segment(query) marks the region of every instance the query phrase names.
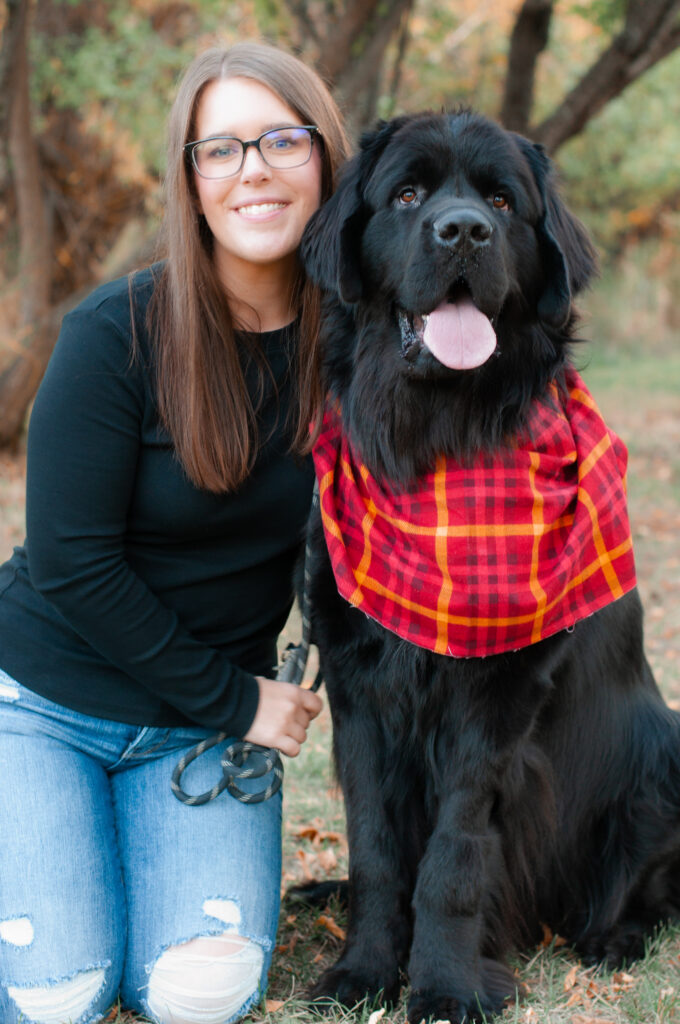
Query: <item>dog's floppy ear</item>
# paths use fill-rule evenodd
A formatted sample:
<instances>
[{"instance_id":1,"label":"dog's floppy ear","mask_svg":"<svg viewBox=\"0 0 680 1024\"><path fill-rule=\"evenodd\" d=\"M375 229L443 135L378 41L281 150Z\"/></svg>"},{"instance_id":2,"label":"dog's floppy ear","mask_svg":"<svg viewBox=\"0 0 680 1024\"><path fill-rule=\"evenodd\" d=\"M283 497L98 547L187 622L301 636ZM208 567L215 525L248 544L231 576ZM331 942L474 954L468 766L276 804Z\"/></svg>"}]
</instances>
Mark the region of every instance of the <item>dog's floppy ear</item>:
<instances>
[{"instance_id":1,"label":"dog's floppy ear","mask_svg":"<svg viewBox=\"0 0 680 1024\"><path fill-rule=\"evenodd\" d=\"M360 191L361 175L360 156L356 156L343 167L337 189L333 195L321 208L316 211L306 226L301 243L300 253L307 275L324 290L338 294L344 302L353 303L361 298L361 277L359 271L359 248L364 219L364 209Z\"/></svg>"},{"instance_id":2,"label":"dog's floppy ear","mask_svg":"<svg viewBox=\"0 0 680 1024\"><path fill-rule=\"evenodd\" d=\"M543 203L543 214L537 226L537 232L545 264L546 285L537 305L537 311L540 319L554 328L562 328L570 317L572 296L585 288L597 271L597 259L595 250L584 226L567 208L557 191L553 166L542 145L530 141L520 136L516 136L532 170Z\"/></svg>"},{"instance_id":3,"label":"dog's floppy ear","mask_svg":"<svg viewBox=\"0 0 680 1024\"><path fill-rule=\"evenodd\" d=\"M402 117L386 122L380 120L374 130L364 133L361 139L359 153L342 168L337 187L333 195L312 217L308 223L301 242L300 254L308 276L325 290L336 293L345 302L352 305L362 297L362 282L360 253L362 233L370 212L364 201L364 189L373 167L392 136L410 118Z\"/></svg>"}]
</instances>

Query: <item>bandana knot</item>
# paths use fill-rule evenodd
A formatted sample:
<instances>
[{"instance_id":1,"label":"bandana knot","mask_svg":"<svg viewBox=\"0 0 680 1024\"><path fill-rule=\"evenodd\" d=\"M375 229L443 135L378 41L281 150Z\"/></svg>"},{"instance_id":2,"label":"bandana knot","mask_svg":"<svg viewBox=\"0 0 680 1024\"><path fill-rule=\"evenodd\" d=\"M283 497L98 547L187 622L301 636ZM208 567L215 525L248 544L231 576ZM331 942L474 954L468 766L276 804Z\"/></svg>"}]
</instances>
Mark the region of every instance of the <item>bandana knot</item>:
<instances>
[{"instance_id":1,"label":"bandana knot","mask_svg":"<svg viewBox=\"0 0 680 1024\"><path fill-rule=\"evenodd\" d=\"M565 395L553 384L547 397L533 403L526 431L514 446L493 455L481 455L468 467L441 455L432 471L400 491L391 490L371 475L344 433L339 408L328 402L313 455L319 482L323 527L338 589L345 599L404 640L441 654L459 657L484 656L522 648L564 630L630 591L636 582L625 487L627 452L623 443L607 426L579 375L569 370Z\"/></svg>"}]
</instances>

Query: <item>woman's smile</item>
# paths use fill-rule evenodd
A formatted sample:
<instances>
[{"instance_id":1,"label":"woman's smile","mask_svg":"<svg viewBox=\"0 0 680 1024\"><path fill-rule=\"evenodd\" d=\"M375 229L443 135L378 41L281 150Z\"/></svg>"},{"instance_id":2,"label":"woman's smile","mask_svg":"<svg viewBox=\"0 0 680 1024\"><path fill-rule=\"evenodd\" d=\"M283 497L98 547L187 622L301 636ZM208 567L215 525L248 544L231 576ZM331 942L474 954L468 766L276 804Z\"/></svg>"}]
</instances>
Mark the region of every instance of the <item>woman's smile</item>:
<instances>
[{"instance_id":1,"label":"woman's smile","mask_svg":"<svg viewBox=\"0 0 680 1024\"><path fill-rule=\"evenodd\" d=\"M249 203L234 207L235 212L244 218L258 220L267 219L271 216L277 214L288 207L288 203L281 201L275 201L261 200L261 201Z\"/></svg>"}]
</instances>

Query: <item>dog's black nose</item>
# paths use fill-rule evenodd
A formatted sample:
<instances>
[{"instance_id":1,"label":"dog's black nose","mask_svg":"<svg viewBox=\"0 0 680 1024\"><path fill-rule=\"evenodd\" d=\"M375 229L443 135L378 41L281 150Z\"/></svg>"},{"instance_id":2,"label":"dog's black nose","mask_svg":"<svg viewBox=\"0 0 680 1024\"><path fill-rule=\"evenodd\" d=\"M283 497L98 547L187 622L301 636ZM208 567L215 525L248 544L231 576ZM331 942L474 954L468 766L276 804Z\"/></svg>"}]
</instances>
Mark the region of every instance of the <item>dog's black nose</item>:
<instances>
[{"instance_id":1,"label":"dog's black nose","mask_svg":"<svg viewBox=\"0 0 680 1024\"><path fill-rule=\"evenodd\" d=\"M494 229L493 223L478 209L464 207L455 209L450 209L439 215L433 223L433 228L435 239L438 243L457 251L472 251L488 244Z\"/></svg>"}]
</instances>

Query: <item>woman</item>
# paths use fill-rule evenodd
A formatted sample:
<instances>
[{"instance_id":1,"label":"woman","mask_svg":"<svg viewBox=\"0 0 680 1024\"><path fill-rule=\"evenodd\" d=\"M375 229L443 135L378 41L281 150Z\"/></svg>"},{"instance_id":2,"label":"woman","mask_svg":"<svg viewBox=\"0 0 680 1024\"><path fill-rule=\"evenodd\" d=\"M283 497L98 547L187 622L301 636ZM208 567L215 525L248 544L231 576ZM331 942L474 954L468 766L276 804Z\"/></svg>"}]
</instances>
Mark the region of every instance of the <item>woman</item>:
<instances>
[{"instance_id":1,"label":"woman","mask_svg":"<svg viewBox=\"0 0 680 1024\"><path fill-rule=\"evenodd\" d=\"M67 317L32 413L28 442L27 541L0 570L0 1017L4 1024L98 1021L115 999L163 1024L220 1024L239 1018L263 994L277 924L280 880L280 795L247 806L225 794L201 807L186 806L170 792L171 770L184 752L217 730L296 756L321 703L316 694L273 680L277 639L291 606L291 572L311 496L312 468L303 453L320 390L316 374L317 297L298 267L296 252L306 221L328 194L347 145L336 107L321 80L300 61L269 47L247 43L197 57L183 78L170 118L165 262L100 288ZM196 759L182 783L196 793L210 788L220 777L221 744Z\"/></svg>"}]
</instances>

